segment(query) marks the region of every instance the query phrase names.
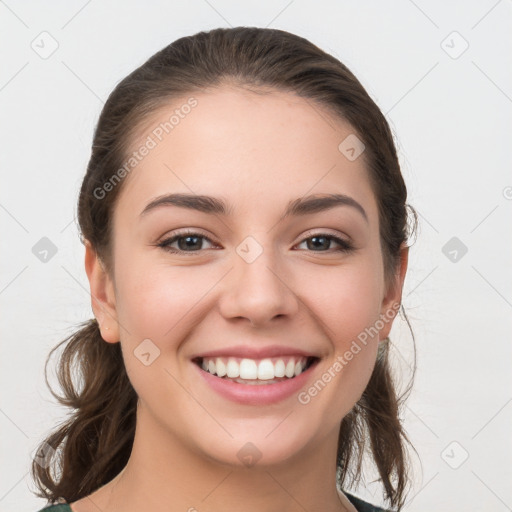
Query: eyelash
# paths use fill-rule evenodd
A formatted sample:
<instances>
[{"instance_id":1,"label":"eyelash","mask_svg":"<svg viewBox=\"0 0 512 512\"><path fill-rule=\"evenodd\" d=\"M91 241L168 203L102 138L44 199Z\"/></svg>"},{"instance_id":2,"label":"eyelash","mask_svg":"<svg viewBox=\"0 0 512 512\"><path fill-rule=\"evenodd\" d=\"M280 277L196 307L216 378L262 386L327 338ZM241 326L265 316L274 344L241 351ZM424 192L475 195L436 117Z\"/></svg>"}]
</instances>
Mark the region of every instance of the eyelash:
<instances>
[{"instance_id":1,"label":"eyelash","mask_svg":"<svg viewBox=\"0 0 512 512\"><path fill-rule=\"evenodd\" d=\"M157 244L157 246L170 253L175 254L183 254L192 255L195 253L202 252L202 250L192 251L185 251L178 249L170 248L170 245L181 238L184 238L192 236L204 239L213 244L215 243L208 237L197 232L191 231L187 231L185 232L180 232L169 238L168 238ZM326 233L314 233L303 239L299 244L299 245L308 240L315 237L326 238L335 242L339 245L339 248L333 251L329 250L323 251L312 251L310 252L327 253L337 252L346 253L352 252L354 249L353 245L348 241L334 235Z\"/></svg>"}]
</instances>

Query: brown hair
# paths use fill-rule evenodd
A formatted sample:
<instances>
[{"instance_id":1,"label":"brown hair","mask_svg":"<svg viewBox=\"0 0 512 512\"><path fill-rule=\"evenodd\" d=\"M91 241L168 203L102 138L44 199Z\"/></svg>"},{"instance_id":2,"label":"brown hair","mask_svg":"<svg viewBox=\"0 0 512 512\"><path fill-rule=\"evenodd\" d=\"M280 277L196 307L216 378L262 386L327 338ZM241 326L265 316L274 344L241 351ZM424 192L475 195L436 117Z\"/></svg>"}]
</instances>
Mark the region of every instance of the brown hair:
<instances>
[{"instance_id":1,"label":"brown hair","mask_svg":"<svg viewBox=\"0 0 512 512\"><path fill-rule=\"evenodd\" d=\"M110 95L101 113L94 135L91 156L81 188L78 204L78 218L82 240L89 241L106 266L107 271L111 271L110 247L113 211L122 183L99 196L98 192L124 164L135 136L145 119L169 101L229 83L258 90L271 89L294 93L325 108L335 116L348 121L366 147L364 156L378 205L381 243L387 280L397 276L401 246L409 237L407 194L390 129L382 113L353 74L340 62L305 39L281 30L246 27L216 29L181 38L158 52L119 83ZM127 376L119 343L111 344L103 341L96 320L89 320L52 350L46 362L45 370L54 351L64 344L57 373L63 396L51 391L60 403L73 409L72 415L39 446L46 455L44 465L34 459L31 470L40 495L52 502L62 499L72 502L90 494L115 477L128 462L133 442L138 398ZM398 397L390 372L387 342L382 342L371 378L361 398L341 423L337 457L339 484L359 482L367 438L388 502L399 510L403 505L409 478L405 442L409 443L399 418L400 408L411 387Z\"/></svg>"}]
</instances>

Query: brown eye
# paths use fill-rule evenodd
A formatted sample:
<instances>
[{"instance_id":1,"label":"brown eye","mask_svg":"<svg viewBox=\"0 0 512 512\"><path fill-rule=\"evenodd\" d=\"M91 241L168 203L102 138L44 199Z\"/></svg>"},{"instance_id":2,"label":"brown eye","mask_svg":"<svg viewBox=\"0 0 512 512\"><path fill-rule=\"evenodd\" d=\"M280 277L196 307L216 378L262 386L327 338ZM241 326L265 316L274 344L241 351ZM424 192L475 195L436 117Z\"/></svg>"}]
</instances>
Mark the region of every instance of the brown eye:
<instances>
[{"instance_id":1,"label":"brown eye","mask_svg":"<svg viewBox=\"0 0 512 512\"><path fill-rule=\"evenodd\" d=\"M213 242L207 237L198 233L189 232L179 234L164 240L157 245L170 253L189 253L200 252L203 247L203 242L206 241L213 245ZM172 246L177 242L177 248Z\"/></svg>"},{"instance_id":2,"label":"brown eye","mask_svg":"<svg viewBox=\"0 0 512 512\"><path fill-rule=\"evenodd\" d=\"M316 234L305 239L301 244L306 243L307 245L307 249L316 252L328 252L332 247L333 242L339 246L333 250L337 251L346 252L353 250L353 246L347 241L333 235L322 234Z\"/></svg>"}]
</instances>

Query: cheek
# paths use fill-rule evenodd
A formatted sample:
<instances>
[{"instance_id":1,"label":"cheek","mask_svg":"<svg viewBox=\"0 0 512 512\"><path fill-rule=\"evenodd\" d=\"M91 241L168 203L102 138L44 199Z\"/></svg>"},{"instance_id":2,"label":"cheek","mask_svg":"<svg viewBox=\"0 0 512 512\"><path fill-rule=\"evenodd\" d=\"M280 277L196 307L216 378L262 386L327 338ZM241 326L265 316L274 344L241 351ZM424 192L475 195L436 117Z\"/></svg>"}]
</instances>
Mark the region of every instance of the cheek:
<instances>
[{"instance_id":1,"label":"cheek","mask_svg":"<svg viewBox=\"0 0 512 512\"><path fill-rule=\"evenodd\" d=\"M176 356L177 352L190 334L191 326L197 324L206 292L214 285L216 279L213 273L195 272L193 268L177 267L152 263L143 258L132 258L116 267L116 309L121 330L121 342L126 369L132 384L139 396L146 398L160 396L163 401L180 393L171 375L177 375Z\"/></svg>"},{"instance_id":2,"label":"cheek","mask_svg":"<svg viewBox=\"0 0 512 512\"><path fill-rule=\"evenodd\" d=\"M321 319L327 335L334 343L336 351L345 350L346 344L350 345L350 341L358 338L359 334L366 331L379 317L382 297L381 274L368 262L359 262L356 264L334 269L328 273L324 267L320 269L315 273L310 273L303 293L312 290L304 296L308 296L317 316Z\"/></svg>"},{"instance_id":3,"label":"cheek","mask_svg":"<svg viewBox=\"0 0 512 512\"><path fill-rule=\"evenodd\" d=\"M379 338L376 326L380 316L380 308L382 297L382 275L377 261L372 265L370 261L360 262L356 265L337 268L335 272L328 274L325 269L319 270L317 275L310 275L309 287L317 291L309 296L315 298L311 305L317 317L321 318L324 333L330 341L333 352L320 377L324 382L329 382L327 394L322 392L324 401L331 403L337 411L347 413L346 406L355 403L360 397L370 378L376 359ZM319 382L318 389L323 389L323 384ZM312 390L313 395L318 391Z\"/></svg>"},{"instance_id":4,"label":"cheek","mask_svg":"<svg viewBox=\"0 0 512 512\"><path fill-rule=\"evenodd\" d=\"M163 263L156 263L143 258L139 262L134 258L119 266L116 270L117 289L116 306L119 319L128 332L162 341L164 337L173 338L171 332L179 326L188 315L193 314L194 305L198 303L215 281L211 273L201 272L198 267L170 266Z\"/></svg>"},{"instance_id":5,"label":"cheek","mask_svg":"<svg viewBox=\"0 0 512 512\"><path fill-rule=\"evenodd\" d=\"M346 280L344 287L325 286L326 293L322 296L323 324L329 327L324 329L331 342L332 354L325 361L315 379L311 380L309 386L302 389L298 397L298 401L306 415L312 418L318 418L323 430L328 433L337 430L344 416L352 409L363 393L369 381L375 365L378 347L378 336L370 332L378 317L379 312L372 298L375 292L374 281L360 275L352 280Z\"/></svg>"},{"instance_id":6,"label":"cheek","mask_svg":"<svg viewBox=\"0 0 512 512\"><path fill-rule=\"evenodd\" d=\"M161 262L150 261L147 257L133 258L123 260L119 259L120 263L116 269L116 307L119 321L122 326L121 336L125 344L134 347L147 337L160 346L178 345L186 335L191 326L200 322L205 308L211 308L212 292L225 270L211 266L171 266ZM318 328L322 328L327 339L332 340L335 352L344 352L350 344L375 323L379 316L382 286L378 259L371 256L356 259L346 265L332 266L308 264L304 269L299 264L295 270L296 293L309 311L304 312L313 322L316 318Z\"/></svg>"}]
</instances>

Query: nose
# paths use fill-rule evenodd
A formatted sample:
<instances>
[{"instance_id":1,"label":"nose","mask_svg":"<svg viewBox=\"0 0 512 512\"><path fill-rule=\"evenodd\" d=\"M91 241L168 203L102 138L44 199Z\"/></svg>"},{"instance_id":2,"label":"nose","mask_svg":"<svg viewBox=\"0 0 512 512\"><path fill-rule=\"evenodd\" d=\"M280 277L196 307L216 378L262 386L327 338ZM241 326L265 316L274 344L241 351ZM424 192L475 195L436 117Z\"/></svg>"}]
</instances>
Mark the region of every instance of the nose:
<instances>
[{"instance_id":1,"label":"nose","mask_svg":"<svg viewBox=\"0 0 512 512\"><path fill-rule=\"evenodd\" d=\"M289 271L285 271L283 263L278 261L271 249L265 249L254 261L249 262L235 253L234 258L234 269L227 275L219 301L220 312L226 320L244 319L254 326L264 326L279 318L283 319L292 317L299 309L299 300L293 289L293 280Z\"/></svg>"}]
</instances>

